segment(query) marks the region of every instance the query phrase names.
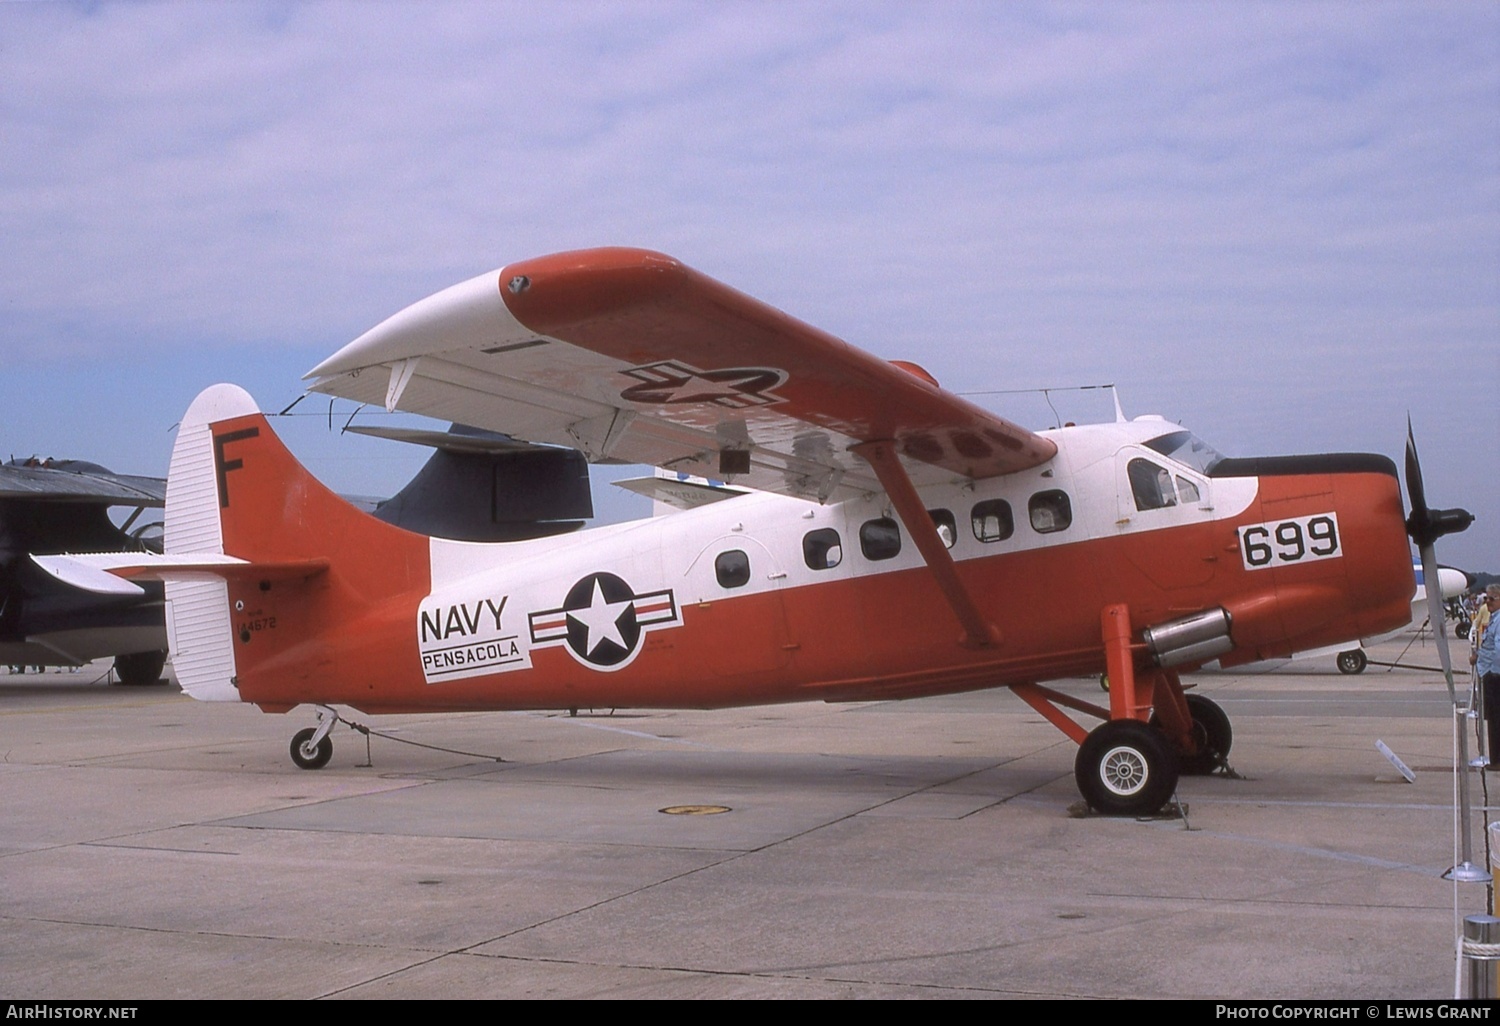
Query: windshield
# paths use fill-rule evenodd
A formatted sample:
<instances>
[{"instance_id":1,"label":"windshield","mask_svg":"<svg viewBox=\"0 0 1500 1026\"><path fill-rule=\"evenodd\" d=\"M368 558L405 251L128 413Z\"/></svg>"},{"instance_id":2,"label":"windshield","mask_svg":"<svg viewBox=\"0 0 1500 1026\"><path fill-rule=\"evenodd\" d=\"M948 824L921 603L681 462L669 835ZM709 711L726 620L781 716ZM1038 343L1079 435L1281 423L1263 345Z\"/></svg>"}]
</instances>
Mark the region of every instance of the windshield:
<instances>
[{"instance_id":1,"label":"windshield","mask_svg":"<svg viewBox=\"0 0 1500 1026\"><path fill-rule=\"evenodd\" d=\"M1224 457L1189 431L1183 430L1160 436L1144 443L1150 449L1205 474Z\"/></svg>"}]
</instances>

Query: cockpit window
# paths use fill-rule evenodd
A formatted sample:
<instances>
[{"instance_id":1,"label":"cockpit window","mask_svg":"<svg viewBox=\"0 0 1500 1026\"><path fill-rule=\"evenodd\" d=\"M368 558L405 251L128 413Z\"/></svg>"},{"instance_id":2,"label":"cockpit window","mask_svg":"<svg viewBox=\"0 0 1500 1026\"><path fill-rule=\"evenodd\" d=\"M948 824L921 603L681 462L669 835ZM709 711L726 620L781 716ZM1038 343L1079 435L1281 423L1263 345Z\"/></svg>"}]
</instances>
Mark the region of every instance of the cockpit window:
<instances>
[{"instance_id":1,"label":"cockpit window","mask_svg":"<svg viewBox=\"0 0 1500 1026\"><path fill-rule=\"evenodd\" d=\"M1127 473L1137 509L1143 511L1176 506L1177 500L1170 472L1149 460L1137 458L1130 460L1127 466Z\"/></svg>"},{"instance_id":2,"label":"cockpit window","mask_svg":"<svg viewBox=\"0 0 1500 1026\"><path fill-rule=\"evenodd\" d=\"M1163 435L1144 443L1146 447L1202 473L1208 474L1211 468L1225 457L1188 431L1182 430Z\"/></svg>"}]
</instances>

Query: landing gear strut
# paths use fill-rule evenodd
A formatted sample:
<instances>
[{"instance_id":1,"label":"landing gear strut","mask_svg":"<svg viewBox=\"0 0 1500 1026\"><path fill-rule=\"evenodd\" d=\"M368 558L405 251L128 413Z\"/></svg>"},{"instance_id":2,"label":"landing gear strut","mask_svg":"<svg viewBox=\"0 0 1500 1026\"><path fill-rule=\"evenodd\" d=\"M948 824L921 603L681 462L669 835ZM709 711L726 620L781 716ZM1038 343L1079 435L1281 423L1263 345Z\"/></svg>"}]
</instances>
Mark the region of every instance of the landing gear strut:
<instances>
[{"instance_id":1,"label":"landing gear strut","mask_svg":"<svg viewBox=\"0 0 1500 1026\"><path fill-rule=\"evenodd\" d=\"M329 707L317 706L319 721L317 727L304 728L294 735L290 745L291 760L301 769L313 770L325 767L332 757L333 744L328 735L338 718L336 712Z\"/></svg>"}]
</instances>

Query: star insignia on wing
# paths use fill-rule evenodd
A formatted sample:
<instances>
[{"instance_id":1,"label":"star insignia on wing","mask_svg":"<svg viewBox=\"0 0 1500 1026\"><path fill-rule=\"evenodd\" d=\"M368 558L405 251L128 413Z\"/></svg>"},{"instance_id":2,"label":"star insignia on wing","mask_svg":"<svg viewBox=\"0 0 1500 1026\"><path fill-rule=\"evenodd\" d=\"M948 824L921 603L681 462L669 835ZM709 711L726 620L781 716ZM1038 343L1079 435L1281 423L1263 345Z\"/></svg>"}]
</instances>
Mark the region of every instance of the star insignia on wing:
<instances>
[{"instance_id":1,"label":"star insignia on wing","mask_svg":"<svg viewBox=\"0 0 1500 1026\"><path fill-rule=\"evenodd\" d=\"M639 382L620 392L622 398L633 403L660 405L711 404L732 408L775 404L784 400L770 391L786 381L787 373L773 368L727 368L715 370L701 370L676 361L665 361L621 372Z\"/></svg>"}]
</instances>

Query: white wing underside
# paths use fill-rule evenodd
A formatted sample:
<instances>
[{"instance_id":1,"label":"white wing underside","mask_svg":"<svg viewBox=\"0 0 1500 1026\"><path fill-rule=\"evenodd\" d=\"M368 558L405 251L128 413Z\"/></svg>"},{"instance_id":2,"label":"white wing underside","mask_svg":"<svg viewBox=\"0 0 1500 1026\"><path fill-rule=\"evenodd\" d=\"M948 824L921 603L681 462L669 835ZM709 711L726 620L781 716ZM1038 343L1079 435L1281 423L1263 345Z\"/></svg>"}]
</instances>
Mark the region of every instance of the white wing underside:
<instances>
[{"instance_id":1,"label":"white wing underside","mask_svg":"<svg viewBox=\"0 0 1500 1026\"><path fill-rule=\"evenodd\" d=\"M908 474L917 487L999 473L997 459L1041 463L1054 447L934 386L660 256L633 251L592 251L519 264L463 282L408 307L336 353L310 373L313 391L496 431L524 440L580 449L589 460L643 464L822 502L880 490L878 479L850 447L873 438L898 438ZM559 324L552 335L523 323L511 309L564 297L530 322ZM574 298L585 311L570 319ZM749 469L734 466L749 453Z\"/></svg>"}]
</instances>

